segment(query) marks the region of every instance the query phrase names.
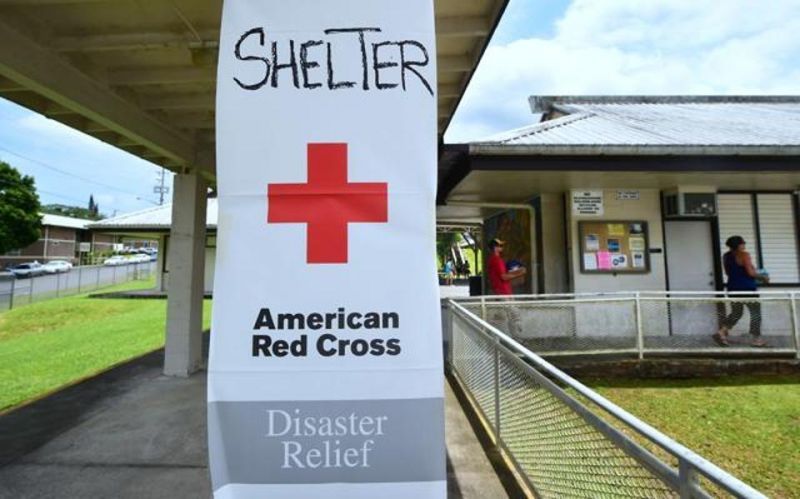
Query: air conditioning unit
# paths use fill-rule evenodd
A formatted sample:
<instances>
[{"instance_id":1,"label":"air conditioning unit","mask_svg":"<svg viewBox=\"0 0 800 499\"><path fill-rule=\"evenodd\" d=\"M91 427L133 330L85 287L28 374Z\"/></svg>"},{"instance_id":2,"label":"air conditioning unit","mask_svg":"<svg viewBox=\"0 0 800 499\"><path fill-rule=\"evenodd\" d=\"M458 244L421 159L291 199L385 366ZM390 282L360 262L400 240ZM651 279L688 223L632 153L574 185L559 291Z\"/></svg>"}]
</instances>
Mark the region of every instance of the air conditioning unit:
<instances>
[{"instance_id":1,"label":"air conditioning unit","mask_svg":"<svg viewBox=\"0 0 800 499\"><path fill-rule=\"evenodd\" d=\"M707 217L716 216L717 212L717 196L714 188L706 187L680 187L663 192L663 209L665 217L669 218L684 217Z\"/></svg>"}]
</instances>

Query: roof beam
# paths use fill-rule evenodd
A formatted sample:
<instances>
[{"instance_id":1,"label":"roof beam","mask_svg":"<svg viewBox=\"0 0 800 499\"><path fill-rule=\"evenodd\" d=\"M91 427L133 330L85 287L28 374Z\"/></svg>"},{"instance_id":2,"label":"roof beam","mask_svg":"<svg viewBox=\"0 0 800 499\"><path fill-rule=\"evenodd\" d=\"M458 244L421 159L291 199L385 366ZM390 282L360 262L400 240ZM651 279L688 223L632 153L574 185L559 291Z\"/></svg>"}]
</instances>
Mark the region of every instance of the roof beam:
<instances>
[{"instance_id":1,"label":"roof beam","mask_svg":"<svg viewBox=\"0 0 800 499\"><path fill-rule=\"evenodd\" d=\"M70 4L93 3L108 2L112 0L0 0L0 7L11 6L38 6L55 5Z\"/></svg>"},{"instance_id":2,"label":"roof beam","mask_svg":"<svg viewBox=\"0 0 800 499\"><path fill-rule=\"evenodd\" d=\"M128 138L163 156L193 167L212 169L212 165L197 165L194 141L164 124L77 69L66 61L21 34L4 20L0 20L0 75L5 77L31 90L55 103Z\"/></svg>"},{"instance_id":3,"label":"roof beam","mask_svg":"<svg viewBox=\"0 0 800 499\"><path fill-rule=\"evenodd\" d=\"M436 29L437 35L445 37L474 37L487 36L490 31L489 20L484 17L445 17L436 19Z\"/></svg>"},{"instance_id":4,"label":"roof beam","mask_svg":"<svg viewBox=\"0 0 800 499\"><path fill-rule=\"evenodd\" d=\"M181 129L204 130L215 130L215 121L214 117L193 118L191 117L177 117L175 118L171 118L167 120L171 125Z\"/></svg>"},{"instance_id":5,"label":"roof beam","mask_svg":"<svg viewBox=\"0 0 800 499\"><path fill-rule=\"evenodd\" d=\"M472 68L472 62L470 58L466 56L442 56L438 58L437 66L438 72L469 72Z\"/></svg>"},{"instance_id":6,"label":"roof beam","mask_svg":"<svg viewBox=\"0 0 800 499\"><path fill-rule=\"evenodd\" d=\"M203 41L198 41L189 33L161 32L108 33L91 35L65 36L56 38L50 43L50 47L56 52L91 52L148 50L168 48L217 48L219 44L219 30L204 30L199 32Z\"/></svg>"},{"instance_id":7,"label":"roof beam","mask_svg":"<svg viewBox=\"0 0 800 499\"><path fill-rule=\"evenodd\" d=\"M438 95L440 99L447 98L455 98L461 95L460 85L456 84L440 84L438 90Z\"/></svg>"},{"instance_id":8,"label":"roof beam","mask_svg":"<svg viewBox=\"0 0 800 499\"><path fill-rule=\"evenodd\" d=\"M215 110L215 97L213 93L203 93L197 94L179 93L177 94L157 94L150 97L146 96L142 96L140 100L144 109L153 110Z\"/></svg>"},{"instance_id":9,"label":"roof beam","mask_svg":"<svg viewBox=\"0 0 800 499\"><path fill-rule=\"evenodd\" d=\"M111 71L108 76L108 83L113 86L127 86L161 84L209 83L214 83L216 78L213 68L183 67L164 67L162 68L120 69Z\"/></svg>"}]
</instances>

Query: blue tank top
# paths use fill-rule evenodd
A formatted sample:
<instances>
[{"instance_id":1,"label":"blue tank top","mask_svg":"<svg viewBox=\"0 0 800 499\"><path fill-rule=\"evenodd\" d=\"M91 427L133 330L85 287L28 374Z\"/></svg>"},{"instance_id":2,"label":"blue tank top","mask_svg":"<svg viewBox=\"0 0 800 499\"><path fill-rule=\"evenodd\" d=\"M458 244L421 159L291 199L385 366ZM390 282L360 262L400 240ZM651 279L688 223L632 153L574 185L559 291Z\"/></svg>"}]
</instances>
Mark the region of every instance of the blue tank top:
<instances>
[{"instance_id":1,"label":"blue tank top","mask_svg":"<svg viewBox=\"0 0 800 499\"><path fill-rule=\"evenodd\" d=\"M755 291L758 287L755 279L747 274L745 267L737 263L735 256L732 252L726 252L723 258L724 266L728 277L727 284L728 291Z\"/></svg>"}]
</instances>

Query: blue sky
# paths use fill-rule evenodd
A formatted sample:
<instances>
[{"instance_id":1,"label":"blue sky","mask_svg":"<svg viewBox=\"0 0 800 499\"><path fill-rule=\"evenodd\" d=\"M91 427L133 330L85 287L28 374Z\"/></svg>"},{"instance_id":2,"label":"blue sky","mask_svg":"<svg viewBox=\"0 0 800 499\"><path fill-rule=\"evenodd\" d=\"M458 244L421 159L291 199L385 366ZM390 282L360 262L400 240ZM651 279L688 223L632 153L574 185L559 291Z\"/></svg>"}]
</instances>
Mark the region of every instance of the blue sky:
<instances>
[{"instance_id":1,"label":"blue sky","mask_svg":"<svg viewBox=\"0 0 800 499\"><path fill-rule=\"evenodd\" d=\"M89 196L93 195L102 212L109 216L152 206L159 200L153 191L160 168L101 141L0 98L0 159L10 164L26 174L34 176L42 204L55 203L82 206L88 205ZM171 174L168 178L171 184Z\"/></svg>"},{"instance_id":2,"label":"blue sky","mask_svg":"<svg viewBox=\"0 0 800 499\"><path fill-rule=\"evenodd\" d=\"M529 95L614 94L800 94L800 0L512 0L444 139L448 142L464 142L534 122L526 101ZM109 215L150 207L158 197L152 192L160 168L0 98L0 158L35 178L43 202L84 205L93 193L103 212Z\"/></svg>"},{"instance_id":3,"label":"blue sky","mask_svg":"<svg viewBox=\"0 0 800 499\"><path fill-rule=\"evenodd\" d=\"M800 0L572 0L512 0L497 33L477 70L445 137L446 142L461 142L484 138L495 133L535 122L526 101L529 95L651 94L800 94Z\"/></svg>"}]
</instances>

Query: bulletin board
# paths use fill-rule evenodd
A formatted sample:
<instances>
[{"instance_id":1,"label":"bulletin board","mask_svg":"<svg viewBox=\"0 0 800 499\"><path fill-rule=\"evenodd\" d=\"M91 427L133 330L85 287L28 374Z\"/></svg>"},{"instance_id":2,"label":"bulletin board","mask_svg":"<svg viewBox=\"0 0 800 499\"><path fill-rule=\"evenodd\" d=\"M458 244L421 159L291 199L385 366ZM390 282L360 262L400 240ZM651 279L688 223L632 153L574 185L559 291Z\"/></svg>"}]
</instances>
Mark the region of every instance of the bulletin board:
<instances>
[{"instance_id":1,"label":"bulletin board","mask_svg":"<svg viewBox=\"0 0 800 499\"><path fill-rule=\"evenodd\" d=\"M579 230L580 266L581 273L589 274L596 273L646 273L650 271L648 228L646 221L580 221L578 226Z\"/></svg>"}]
</instances>

